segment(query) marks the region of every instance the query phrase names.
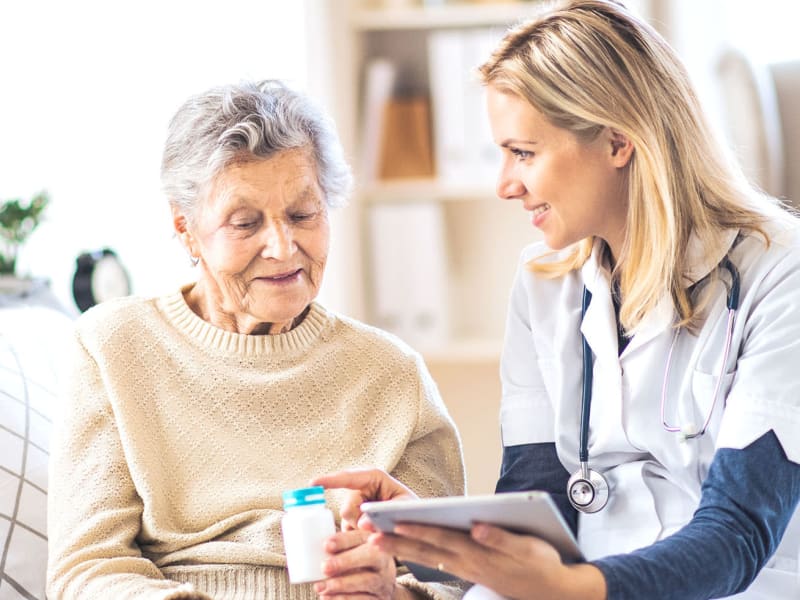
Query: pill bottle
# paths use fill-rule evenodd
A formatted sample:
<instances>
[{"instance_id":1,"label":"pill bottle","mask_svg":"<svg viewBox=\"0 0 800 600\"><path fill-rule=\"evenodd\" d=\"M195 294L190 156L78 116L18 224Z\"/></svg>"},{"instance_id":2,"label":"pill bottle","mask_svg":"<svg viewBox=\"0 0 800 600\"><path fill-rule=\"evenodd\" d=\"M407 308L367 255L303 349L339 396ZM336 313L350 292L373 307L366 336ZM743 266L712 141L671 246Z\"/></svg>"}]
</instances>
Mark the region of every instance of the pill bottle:
<instances>
[{"instance_id":1,"label":"pill bottle","mask_svg":"<svg viewBox=\"0 0 800 600\"><path fill-rule=\"evenodd\" d=\"M282 519L282 529L289 579L292 584L311 582L326 579L321 568L326 556L323 546L326 539L335 533L335 525L332 512L325 506L324 488L320 486L285 491L282 495L285 513Z\"/></svg>"}]
</instances>

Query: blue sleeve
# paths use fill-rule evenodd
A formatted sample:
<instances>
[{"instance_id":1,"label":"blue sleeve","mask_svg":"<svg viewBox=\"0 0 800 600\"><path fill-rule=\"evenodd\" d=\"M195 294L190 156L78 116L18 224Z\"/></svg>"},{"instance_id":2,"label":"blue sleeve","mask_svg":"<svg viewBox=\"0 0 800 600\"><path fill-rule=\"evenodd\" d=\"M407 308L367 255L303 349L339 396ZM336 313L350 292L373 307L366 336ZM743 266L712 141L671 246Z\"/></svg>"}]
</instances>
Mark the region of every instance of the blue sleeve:
<instances>
[{"instance_id":1,"label":"blue sleeve","mask_svg":"<svg viewBox=\"0 0 800 600\"><path fill-rule=\"evenodd\" d=\"M593 562L604 574L608 588L608 600L680 598L684 600L697 600L724 597L746 590L775 551L800 499L800 465L788 460L774 432L770 431L744 449L721 449L716 452L703 485L700 505L689 523L673 535L650 546L628 554L611 556Z\"/></svg>"},{"instance_id":2,"label":"blue sleeve","mask_svg":"<svg viewBox=\"0 0 800 600\"><path fill-rule=\"evenodd\" d=\"M501 468L501 474L496 486L496 493L519 491L539 490L548 492L551 496L573 533L577 534L577 512L571 505L567 497L567 486L569 474L559 461L554 442L524 444L504 447Z\"/></svg>"}]
</instances>

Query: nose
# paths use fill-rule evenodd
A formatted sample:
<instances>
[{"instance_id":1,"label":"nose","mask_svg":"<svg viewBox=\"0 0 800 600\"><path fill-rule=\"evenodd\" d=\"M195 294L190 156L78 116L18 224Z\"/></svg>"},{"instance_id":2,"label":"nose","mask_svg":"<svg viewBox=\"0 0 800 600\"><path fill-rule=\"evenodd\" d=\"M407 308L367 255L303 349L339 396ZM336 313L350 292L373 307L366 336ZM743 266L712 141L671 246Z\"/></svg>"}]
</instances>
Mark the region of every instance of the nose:
<instances>
[{"instance_id":1,"label":"nose","mask_svg":"<svg viewBox=\"0 0 800 600\"><path fill-rule=\"evenodd\" d=\"M296 245L293 236L292 229L290 225L281 220L271 220L266 224L264 235L264 245L261 254L262 257L281 261L286 260L292 256L296 250Z\"/></svg>"},{"instance_id":2,"label":"nose","mask_svg":"<svg viewBox=\"0 0 800 600\"><path fill-rule=\"evenodd\" d=\"M526 190L525 186L516 174L512 164L510 166L506 160L504 163L499 174L496 185L496 193L499 198L507 200L519 199L525 194Z\"/></svg>"}]
</instances>

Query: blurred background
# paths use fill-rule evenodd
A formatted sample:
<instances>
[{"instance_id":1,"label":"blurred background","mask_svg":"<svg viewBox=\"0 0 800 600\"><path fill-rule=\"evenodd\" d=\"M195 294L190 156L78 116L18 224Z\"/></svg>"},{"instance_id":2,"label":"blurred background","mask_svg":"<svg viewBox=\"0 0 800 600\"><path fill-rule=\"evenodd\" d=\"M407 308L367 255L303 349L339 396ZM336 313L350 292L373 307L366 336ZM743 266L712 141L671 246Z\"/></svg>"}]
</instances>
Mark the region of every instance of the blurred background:
<instances>
[{"instance_id":1,"label":"blurred background","mask_svg":"<svg viewBox=\"0 0 800 600\"><path fill-rule=\"evenodd\" d=\"M537 238L520 206L499 202L492 193L497 156L488 137L480 88L470 76L508 26L539 10L538 1L306 0L150 1L112 3L96 0L0 2L0 204L12 198L28 199L45 189L51 199L40 224L19 249L15 279L41 281L49 299L73 317L80 313L72 292L77 257L111 248L127 273L131 293L150 296L172 291L194 277L187 258L172 234L168 206L160 190L159 166L167 122L186 97L212 86L247 79L279 78L310 93L334 116L358 183L349 207L336 211L331 256L321 299L329 307L393 331L422 351L464 436L471 493L492 491L500 456L497 416L499 389L497 374L507 293L521 248ZM798 199L800 71L800 44L797 40L800 4L794 0L630 0L627 4L665 36L684 60L714 125L740 159L753 181L775 195ZM34 301L24 288L9 286L0 291L0 306Z\"/></svg>"}]
</instances>

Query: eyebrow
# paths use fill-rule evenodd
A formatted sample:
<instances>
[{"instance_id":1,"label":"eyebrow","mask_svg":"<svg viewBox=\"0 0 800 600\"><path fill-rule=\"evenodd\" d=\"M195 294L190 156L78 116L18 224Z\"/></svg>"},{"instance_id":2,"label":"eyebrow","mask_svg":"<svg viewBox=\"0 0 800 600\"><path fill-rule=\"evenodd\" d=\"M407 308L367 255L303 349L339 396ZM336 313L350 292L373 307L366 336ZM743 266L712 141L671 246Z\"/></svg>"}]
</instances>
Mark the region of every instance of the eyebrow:
<instances>
[{"instance_id":1,"label":"eyebrow","mask_svg":"<svg viewBox=\"0 0 800 600\"><path fill-rule=\"evenodd\" d=\"M511 145L519 144L532 145L536 145L538 142L531 140L525 140L519 139L509 138L499 143L500 147L506 148Z\"/></svg>"},{"instance_id":2,"label":"eyebrow","mask_svg":"<svg viewBox=\"0 0 800 600\"><path fill-rule=\"evenodd\" d=\"M312 201L316 204L320 205L324 204L324 194L318 194L312 185L309 185L304 188L296 195L296 199L292 203L292 205L308 201Z\"/></svg>"}]
</instances>

